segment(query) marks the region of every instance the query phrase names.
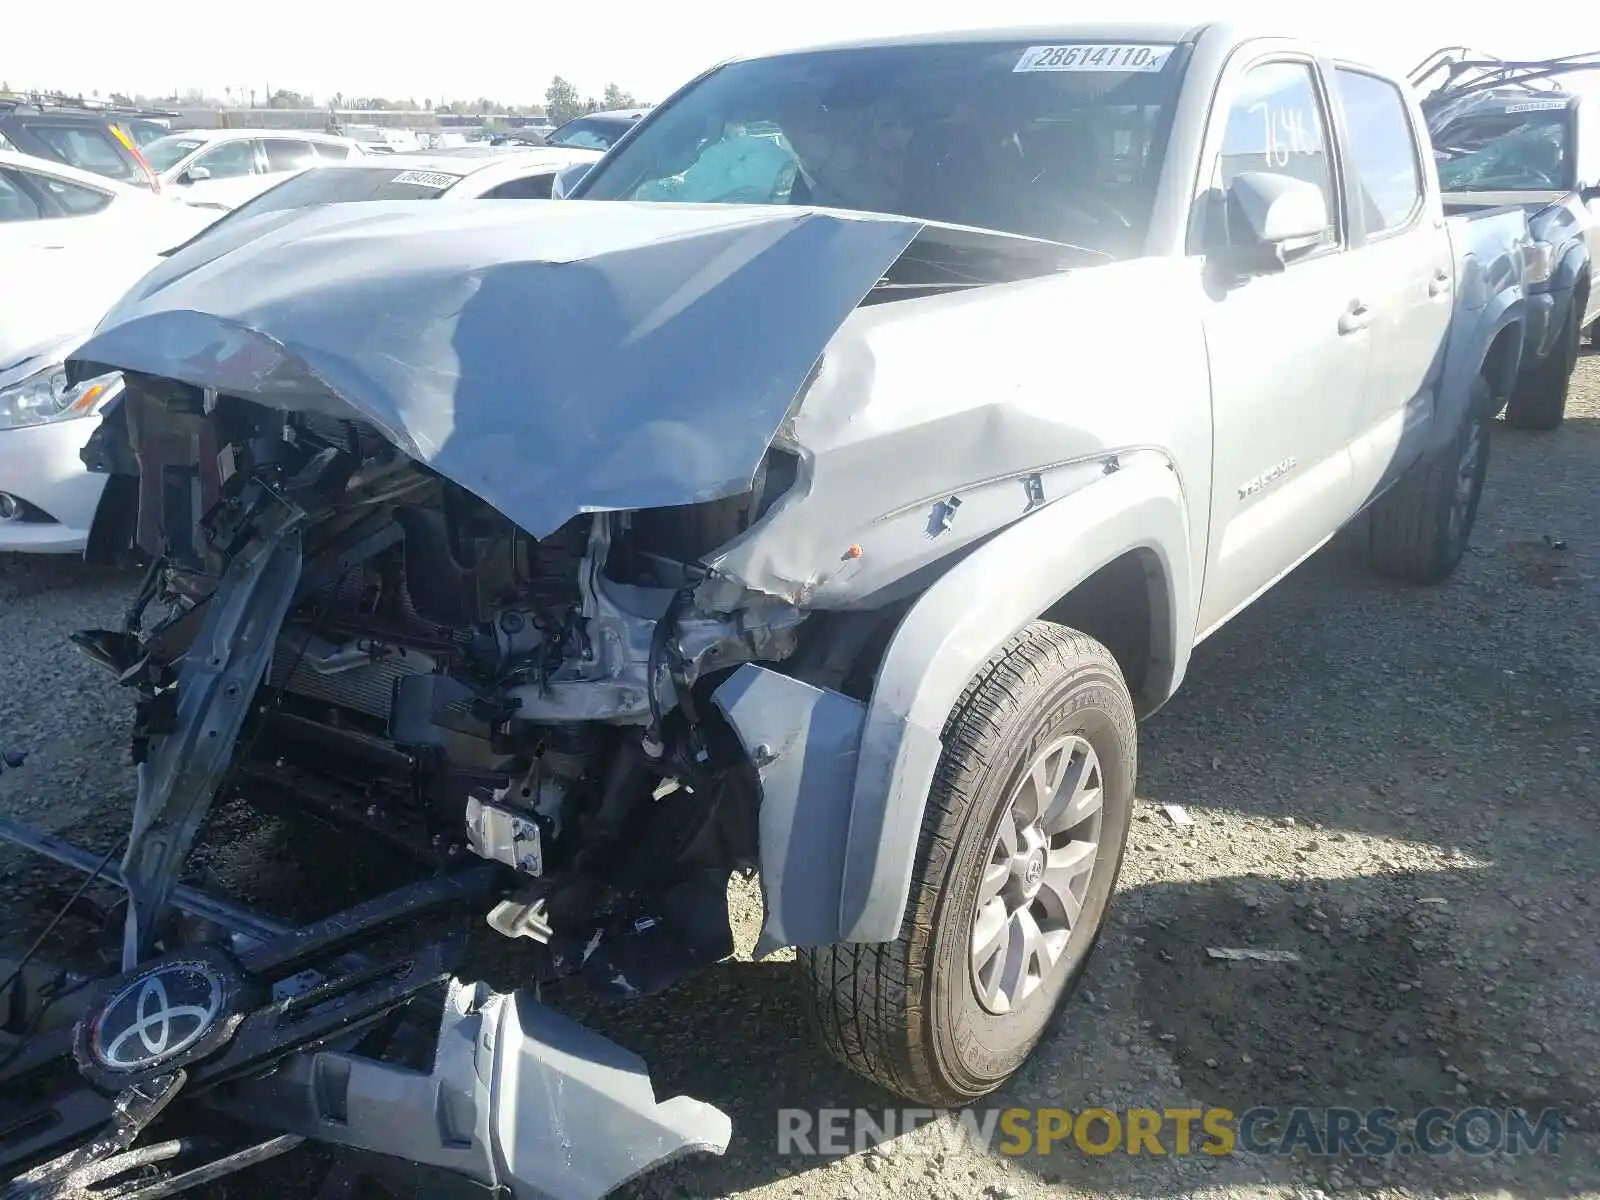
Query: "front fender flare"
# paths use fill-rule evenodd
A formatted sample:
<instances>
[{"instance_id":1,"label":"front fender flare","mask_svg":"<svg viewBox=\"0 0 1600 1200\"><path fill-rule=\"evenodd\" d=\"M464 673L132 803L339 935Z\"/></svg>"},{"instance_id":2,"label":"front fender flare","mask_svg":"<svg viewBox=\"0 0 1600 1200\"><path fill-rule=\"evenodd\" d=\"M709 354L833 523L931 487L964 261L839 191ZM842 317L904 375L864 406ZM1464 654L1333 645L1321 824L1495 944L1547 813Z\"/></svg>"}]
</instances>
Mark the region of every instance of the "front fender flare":
<instances>
[{"instance_id":1,"label":"front fender flare","mask_svg":"<svg viewBox=\"0 0 1600 1200\"><path fill-rule=\"evenodd\" d=\"M1168 690L1177 687L1194 640L1195 582L1192 578L1188 508L1178 476L1166 461L1152 456L1099 479L1008 527L953 567L920 597L896 629L880 666L862 732L852 796L839 899L840 942L883 942L900 936L927 799L942 750L941 736L946 720L972 676L1010 638L1107 563L1135 550L1149 552L1165 579L1167 629L1155 631L1170 651Z\"/></svg>"}]
</instances>

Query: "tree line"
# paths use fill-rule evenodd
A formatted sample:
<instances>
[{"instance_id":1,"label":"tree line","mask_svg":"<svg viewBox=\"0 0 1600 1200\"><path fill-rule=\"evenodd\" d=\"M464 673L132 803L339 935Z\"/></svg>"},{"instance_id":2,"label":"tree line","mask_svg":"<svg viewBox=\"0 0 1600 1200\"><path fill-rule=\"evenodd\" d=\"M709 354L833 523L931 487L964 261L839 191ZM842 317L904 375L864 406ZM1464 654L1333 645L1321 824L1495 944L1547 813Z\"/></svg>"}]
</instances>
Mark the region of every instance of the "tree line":
<instances>
[{"instance_id":1,"label":"tree line","mask_svg":"<svg viewBox=\"0 0 1600 1200\"><path fill-rule=\"evenodd\" d=\"M485 97L444 102L425 99L419 104L414 97L348 96L338 91L324 97L321 105L314 94L280 88L263 95L260 105L253 90L225 88L223 97L208 96L202 89L185 89L164 97L110 92L103 97L97 89L89 94L95 100L130 107L183 104L199 107L223 107L231 105L301 110L325 107L331 110L404 110L445 113L462 116L537 115L540 105L508 103ZM558 74L545 89L543 111L555 125L592 111L636 107L643 103L616 83L607 83L600 97L583 97L575 85ZM37 93L40 97L65 102L84 98L57 91ZM0 97L9 91L8 85L0 81Z\"/></svg>"}]
</instances>

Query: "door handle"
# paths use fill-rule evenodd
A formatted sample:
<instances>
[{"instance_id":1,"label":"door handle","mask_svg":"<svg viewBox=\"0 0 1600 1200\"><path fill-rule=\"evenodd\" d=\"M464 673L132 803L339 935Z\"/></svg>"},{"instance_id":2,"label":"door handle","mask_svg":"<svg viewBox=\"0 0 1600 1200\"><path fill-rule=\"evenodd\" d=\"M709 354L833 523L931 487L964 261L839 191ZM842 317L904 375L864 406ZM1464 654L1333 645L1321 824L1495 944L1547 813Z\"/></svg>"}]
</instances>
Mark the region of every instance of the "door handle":
<instances>
[{"instance_id":1,"label":"door handle","mask_svg":"<svg viewBox=\"0 0 1600 1200\"><path fill-rule=\"evenodd\" d=\"M1342 335L1348 335L1366 328L1370 324L1372 317L1372 309L1360 300L1354 300L1340 318L1338 324L1338 332Z\"/></svg>"},{"instance_id":2,"label":"door handle","mask_svg":"<svg viewBox=\"0 0 1600 1200\"><path fill-rule=\"evenodd\" d=\"M1449 291L1451 286L1451 276L1442 269L1435 272L1428 283L1428 294L1430 298L1437 298Z\"/></svg>"}]
</instances>

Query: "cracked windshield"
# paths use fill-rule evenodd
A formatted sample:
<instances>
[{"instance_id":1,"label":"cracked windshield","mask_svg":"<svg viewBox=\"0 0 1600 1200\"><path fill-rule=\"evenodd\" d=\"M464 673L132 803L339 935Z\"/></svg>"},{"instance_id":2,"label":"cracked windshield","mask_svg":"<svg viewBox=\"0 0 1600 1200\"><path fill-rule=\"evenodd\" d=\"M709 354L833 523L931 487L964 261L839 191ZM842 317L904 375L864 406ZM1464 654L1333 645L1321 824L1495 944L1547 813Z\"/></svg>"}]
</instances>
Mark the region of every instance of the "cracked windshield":
<instances>
[{"instance_id":1,"label":"cracked windshield","mask_svg":"<svg viewBox=\"0 0 1600 1200\"><path fill-rule=\"evenodd\" d=\"M1446 124L1434 135L1435 157L1442 186L1446 189L1507 190L1527 189L1544 190L1568 187L1571 173L1571 120L1565 102L1547 101L1508 106L1504 111L1475 114Z\"/></svg>"}]
</instances>

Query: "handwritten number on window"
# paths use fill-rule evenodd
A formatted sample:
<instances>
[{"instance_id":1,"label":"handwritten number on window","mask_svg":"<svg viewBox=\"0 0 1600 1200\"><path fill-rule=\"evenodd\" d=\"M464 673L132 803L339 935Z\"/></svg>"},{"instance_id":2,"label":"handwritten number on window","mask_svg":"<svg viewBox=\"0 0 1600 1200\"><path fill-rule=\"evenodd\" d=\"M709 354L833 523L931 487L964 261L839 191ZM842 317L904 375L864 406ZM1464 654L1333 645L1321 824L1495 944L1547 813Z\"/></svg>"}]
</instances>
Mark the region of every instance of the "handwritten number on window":
<instances>
[{"instance_id":1,"label":"handwritten number on window","mask_svg":"<svg viewBox=\"0 0 1600 1200\"><path fill-rule=\"evenodd\" d=\"M1248 107L1247 113L1251 115L1260 114L1264 136L1263 160L1268 170L1279 170L1288 166L1292 154L1314 154L1320 151L1319 139L1311 128L1306 110L1261 101Z\"/></svg>"}]
</instances>

